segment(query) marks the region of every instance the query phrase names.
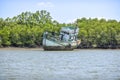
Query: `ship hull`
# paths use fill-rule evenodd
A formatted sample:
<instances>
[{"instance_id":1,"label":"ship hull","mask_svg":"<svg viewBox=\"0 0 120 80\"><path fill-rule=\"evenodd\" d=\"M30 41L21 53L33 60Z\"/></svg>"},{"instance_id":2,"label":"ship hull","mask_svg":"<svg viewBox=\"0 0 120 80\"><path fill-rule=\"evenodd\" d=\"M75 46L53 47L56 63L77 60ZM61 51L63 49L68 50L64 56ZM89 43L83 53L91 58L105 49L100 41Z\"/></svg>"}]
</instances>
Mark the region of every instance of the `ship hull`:
<instances>
[{"instance_id":1,"label":"ship hull","mask_svg":"<svg viewBox=\"0 0 120 80\"><path fill-rule=\"evenodd\" d=\"M53 51L57 50L55 51L62 50L73 50L74 48L75 47L71 46L71 44L67 42L64 42L60 41L62 42L58 41L54 41L47 39L42 39L44 40L43 43L44 43L43 48L44 50L48 50L52 51L55 50Z\"/></svg>"},{"instance_id":2,"label":"ship hull","mask_svg":"<svg viewBox=\"0 0 120 80\"><path fill-rule=\"evenodd\" d=\"M69 47L57 46L45 46L43 47L45 51L70 51L74 49L75 48Z\"/></svg>"}]
</instances>

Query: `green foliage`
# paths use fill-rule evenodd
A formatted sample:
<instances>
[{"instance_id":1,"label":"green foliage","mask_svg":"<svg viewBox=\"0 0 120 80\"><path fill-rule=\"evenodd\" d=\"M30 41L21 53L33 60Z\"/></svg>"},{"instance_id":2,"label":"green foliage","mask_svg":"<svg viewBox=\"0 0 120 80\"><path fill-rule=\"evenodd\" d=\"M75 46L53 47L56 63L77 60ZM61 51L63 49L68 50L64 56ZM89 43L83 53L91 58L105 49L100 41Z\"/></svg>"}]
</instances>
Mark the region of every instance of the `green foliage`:
<instances>
[{"instance_id":1,"label":"green foliage","mask_svg":"<svg viewBox=\"0 0 120 80\"><path fill-rule=\"evenodd\" d=\"M51 28L53 27L53 23L52 18L50 15L50 13L44 10L40 11L36 11L35 13L27 12L22 12L20 15L16 16L12 17L14 18L9 18L9 17L4 20L1 17L0 20L0 47L4 46L8 46L23 47L34 47L41 46L42 44L42 35L45 30L51 30L51 31L55 28Z\"/></svg>"},{"instance_id":2,"label":"green foliage","mask_svg":"<svg viewBox=\"0 0 120 80\"><path fill-rule=\"evenodd\" d=\"M27 12L23 12L19 15L12 17L14 18L9 18L9 17L5 19L0 18L0 47L10 46L21 47L35 47L42 46L42 35L44 31L53 31L57 33L59 32L62 26L73 26L77 25L80 29L78 36L79 39L81 39L81 43L79 46L79 48L120 48L120 22L118 22L115 20L108 20L102 19L98 20L97 18L92 19L90 18L88 19L84 17L80 19L78 19L73 23L66 24L64 23L61 24L55 20L52 20L52 18L50 15L50 13L44 10L40 11L36 11L35 13Z\"/></svg>"},{"instance_id":3,"label":"green foliage","mask_svg":"<svg viewBox=\"0 0 120 80\"><path fill-rule=\"evenodd\" d=\"M80 46L78 47L83 48L120 48L120 22L118 22L115 20L111 20L105 21L107 20L103 19L98 20L97 18L93 19L89 18L90 19L82 18L81 19L77 19L75 23L80 29L79 35L78 36L81 40L82 41Z\"/></svg>"}]
</instances>

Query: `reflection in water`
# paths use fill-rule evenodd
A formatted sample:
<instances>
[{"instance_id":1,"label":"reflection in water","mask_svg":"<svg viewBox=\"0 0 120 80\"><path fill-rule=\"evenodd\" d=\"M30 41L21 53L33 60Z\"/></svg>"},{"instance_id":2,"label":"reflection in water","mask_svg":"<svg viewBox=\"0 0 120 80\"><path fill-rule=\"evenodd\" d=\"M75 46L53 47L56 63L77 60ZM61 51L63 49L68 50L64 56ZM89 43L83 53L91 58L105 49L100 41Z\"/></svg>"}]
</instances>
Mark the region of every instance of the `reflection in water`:
<instances>
[{"instance_id":1,"label":"reflection in water","mask_svg":"<svg viewBox=\"0 0 120 80\"><path fill-rule=\"evenodd\" d=\"M120 50L84 50L66 51L38 51L16 50L12 51L12 50L7 51L3 50L0 50L0 80L120 80Z\"/></svg>"}]
</instances>

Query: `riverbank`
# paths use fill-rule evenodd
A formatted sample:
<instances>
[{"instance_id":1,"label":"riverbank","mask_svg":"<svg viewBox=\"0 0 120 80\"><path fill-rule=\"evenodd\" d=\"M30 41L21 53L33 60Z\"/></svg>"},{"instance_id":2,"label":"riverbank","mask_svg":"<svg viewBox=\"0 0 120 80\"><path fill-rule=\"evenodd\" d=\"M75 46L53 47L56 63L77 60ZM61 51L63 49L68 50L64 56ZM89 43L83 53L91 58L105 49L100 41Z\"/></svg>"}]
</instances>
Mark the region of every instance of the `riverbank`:
<instances>
[{"instance_id":1,"label":"riverbank","mask_svg":"<svg viewBox=\"0 0 120 80\"><path fill-rule=\"evenodd\" d=\"M42 47L34 48L30 48L24 47L26 48L16 47L2 47L4 48L0 48L0 50L43 50L43 48Z\"/></svg>"},{"instance_id":2,"label":"riverbank","mask_svg":"<svg viewBox=\"0 0 120 80\"><path fill-rule=\"evenodd\" d=\"M32 48L24 47L3 47L1 48L0 49L1 50L45 50L41 47ZM87 50L89 49L92 50L102 49L106 50L110 49L114 50L115 49L109 48L80 48L76 49L73 50ZM120 49L120 48L116 48L115 50L118 49Z\"/></svg>"}]
</instances>

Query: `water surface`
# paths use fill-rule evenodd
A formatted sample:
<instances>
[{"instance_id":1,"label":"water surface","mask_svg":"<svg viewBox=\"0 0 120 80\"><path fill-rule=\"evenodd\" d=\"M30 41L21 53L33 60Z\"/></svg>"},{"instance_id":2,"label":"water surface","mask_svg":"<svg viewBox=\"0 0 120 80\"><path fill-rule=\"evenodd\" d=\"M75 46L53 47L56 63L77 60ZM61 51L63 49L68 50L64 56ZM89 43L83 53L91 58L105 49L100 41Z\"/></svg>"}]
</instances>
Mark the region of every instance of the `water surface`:
<instances>
[{"instance_id":1,"label":"water surface","mask_svg":"<svg viewBox=\"0 0 120 80\"><path fill-rule=\"evenodd\" d=\"M0 50L0 80L120 80L120 50L109 50L111 49L105 50L91 50L87 49L89 50L83 50L65 51L51 51L33 50Z\"/></svg>"}]
</instances>

